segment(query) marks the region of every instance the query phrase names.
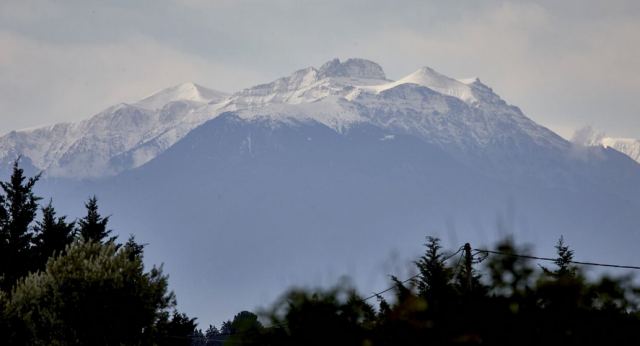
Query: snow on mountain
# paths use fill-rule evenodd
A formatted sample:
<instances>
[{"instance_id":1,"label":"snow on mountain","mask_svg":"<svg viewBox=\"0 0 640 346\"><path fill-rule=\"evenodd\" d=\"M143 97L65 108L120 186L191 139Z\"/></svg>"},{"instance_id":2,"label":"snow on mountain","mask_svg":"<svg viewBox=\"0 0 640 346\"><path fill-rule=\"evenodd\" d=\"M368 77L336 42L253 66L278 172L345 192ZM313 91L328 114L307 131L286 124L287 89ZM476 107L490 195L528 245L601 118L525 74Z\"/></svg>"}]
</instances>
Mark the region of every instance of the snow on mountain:
<instances>
[{"instance_id":1,"label":"snow on mountain","mask_svg":"<svg viewBox=\"0 0 640 346\"><path fill-rule=\"evenodd\" d=\"M108 176L145 164L175 143L196 127L227 112L233 112L243 119L250 120L268 118L273 125L304 121L314 121L325 125L341 133L355 125L367 123L399 133L416 135L453 153L481 153L475 157L480 161L502 161L503 150L495 149L502 146L511 148L509 155L528 155L532 144L552 150L567 150L569 143L554 133L530 120L516 107L509 105L478 79L460 81L443 75L428 67L421 68L396 82L387 79L382 68L374 62L363 59L334 59L317 68L311 67L299 70L288 76L227 95L192 83L181 84L161 91L134 104L123 104L112 107L87 120L72 124L60 124L33 130L13 132L0 139L0 157L5 161L20 154L31 160L36 168L45 170L47 175L76 178Z\"/></svg>"},{"instance_id":2,"label":"snow on mountain","mask_svg":"<svg viewBox=\"0 0 640 346\"><path fill-rule=\"evenodd\" d=\"M389 82L385 77L383 70L378 64L364 59L349 59L343 62L335 59L326 63L319 68L310 67L296 71L290 76L278 79L270 83L258 85L241 91L232 96L225 110L240 110L244 109L251 110L271 104L291 104L312 103L328 97L335 96L339 98L345 98L358 89L357 85L376 85Z\"/></svg>"},{"instance_id":3,"label":"snow on mountain","mask_svg":"<svg viewBox=\"0 0 640 346\"><path fill-rule=\"evenodd\" d=\"M361 59L350 59L343 62L332 60L318 69L312 67L297 71L288 77L241 91L233 95L221 110L237 112L241 118L250 119L265 117L282 122L291 119L300 120L304 119L316 121L341 132L353 125L365 122L407 133L418 134L427 140L448 148L455 143L458 149L467 150L514 138L514 133L519 133L521 138L526 138L544 146L560 149L568 149L568 143L554 133L530 120L516 107L509 105L476 78L465 83L442 75L430 68L423 68L395 82L387 80L380 66L373 62Z\"/></svg>"},{"instance_id":4,"label":"snow on mountain","mask_svg":"<svg viewBox=\"0 0 640 346\"><path fill-rule=\"evenodd\" d=\"M621 152L625 154L634 160L640 163L640 139L626 138L617 138L605 137L601 139L600 144L605 147L609 147Z\"/></svg>"},{"instance_id":5,"label":"snow on mountain","mask_svg":"<svg viewBox=\"0 0 640 346\"><path fill-rule=\"evenodd\" d=\"M372 88L378 92L390 89L403 84L414 84L427 87L440 93L458 98L466 102L471 103L478 101L473 91L472 84L467 84L443 75L428 67L423 67L397 81L372 87Z\"/></svg>"},{"instance_id":6,"label":"snow on mountain","mask_svg":"<svg viewBox=\"0 0 640 346\"><path fill-rule=\"evenodd\" d=\"M173 101L190 101L198 103L217 103L229 96L225 93L209 89L191 82L187 82L160 91L151 95L136 103L135 105L145 109L156 110Z\"/></svg>"},{"instance_id":7,"label":"snow on mountain","mask_svg":"<svg viewBox=\"0 0 640 346\"><path fill-rule=\"evenodd\" d=\"M147 162L172 145L192 129L209 119L192 112L208 102L218 101L225 95L190 83L185 83L159 92L135 104L120 104L110 107L89 119L74 123L63 123L29 130L13 131L0 138L0 158L4 161L9 161L20 155L29 160L36 169L45 171L45 175L76 178L99 177L113 175L125 170L137 167Z\"/></svg>"}]
</instances>

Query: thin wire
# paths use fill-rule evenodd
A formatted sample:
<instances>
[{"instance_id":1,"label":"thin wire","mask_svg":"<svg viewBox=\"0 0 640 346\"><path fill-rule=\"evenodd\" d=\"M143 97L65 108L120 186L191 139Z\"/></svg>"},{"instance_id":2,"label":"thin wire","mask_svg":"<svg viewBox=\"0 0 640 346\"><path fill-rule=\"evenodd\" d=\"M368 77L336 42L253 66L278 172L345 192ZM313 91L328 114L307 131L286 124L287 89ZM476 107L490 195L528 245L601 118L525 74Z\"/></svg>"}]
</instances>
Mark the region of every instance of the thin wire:
<instances>
[{"instance_id":1,"label":"thin wire","mask_svg":"<svg viewBox=\"0 0 640 346\"><path fill-rule=\"evenodd\" d=\"M537 256L525 255L488 250L482 249L475 249L476 252L480 252L489 254L493 254L512 257L526 258L528 259L548 261L556 262L557 260L556 258L538 257ZM619 265L615 264L608 264L592 262L574 261L569 261L567 262L579 265L595 266L606 267L627 269L640 270L640 266Z\"/></svg>"},{"instance_id":2,"label":"thin wire","mask_svg":"<svg viewBox=\"0 0 640 346\"><path fill-rule=\"evenodd\" d=\"M474 249L475 254L482 253L513 257L523 258L537 260L556 262L556 258L541 257L511 253L482 249ZM640 270L640 266L635 266L611 264L579 261L569 261L567 262L579 265L596 266L616 268L627 269ZM233 342L236 340L222 339L225 336L221 336L212 338L190 336L192 337L172 337L174 338L197 339L208 341L218 341ZM396 288L395 285L371 295L361 300L364 301L362 302L375 298ZM457 251L446 257L441 261L445 262L455 256L463 250L465 246L461 246ZM407 283L419 277L421 274L417 274L401 282L402 284ZM270 327L283 327L287 325L284 321L283 323L277 324ZM462 254L456 266L458 271L464 254Z\"/></svg>"},{"instance_id":3,"label":"thin wire","mask_svg":"<svg viewBox=\"0 0 640 346\"><path fill-rule=\"evenodd\" d=\"M452 277L457 278L460 273L462 259L464 258L464 252L460 257L456 265L454 275L454 276Z\"/></svg>"},{"instance_id":4,"label":"thin wire","mask_svg":"<svg viewBox=\"0 0 640 346\"><path fill-rule=\"evenodd\" d=\"M382 291L373 294L367 297L362 299L363 302L366 302L368 300L375 298L396 288L396 286L394 285ZM442 259L442 262L445 262L455 256L463 250L464 248L462 245L457 251ZM417 278L422 274L417 274L405 280L399 283L403 284L407 283Z\"/></svg>"}]
</instances>

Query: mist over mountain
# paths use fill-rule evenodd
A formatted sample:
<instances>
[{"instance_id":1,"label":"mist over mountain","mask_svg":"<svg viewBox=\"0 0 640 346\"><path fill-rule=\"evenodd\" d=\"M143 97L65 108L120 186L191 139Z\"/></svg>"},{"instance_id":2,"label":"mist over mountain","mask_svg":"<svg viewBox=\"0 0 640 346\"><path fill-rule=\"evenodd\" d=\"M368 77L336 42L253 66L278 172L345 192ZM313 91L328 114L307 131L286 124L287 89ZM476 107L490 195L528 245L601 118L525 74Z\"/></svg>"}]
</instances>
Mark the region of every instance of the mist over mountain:
<instances>
[{"instance_id":1,"label":"mist over mountain","mask_svg":"<svg viewBox=\"0 0 640 346\"><path fill-rule=\"evenodd\" d=\"M118 104L84 121L10 133L0 138L0 163L9 163L19 154L31 172L45 171L40 194L53 197L60 211L76 216L87 196L98 194L103 209L113 214L113 228L122 234L135 233L141 241L150 243L146 256L151 263L164 262L184 309L207 323L262 304L290 285L332 284L341 274L350 274L364 293L385 286L388 273L377 270L397 253L400 265L418 253L425 234L439 235L453 248L467 241L481 246L509 234L548 253L559 236L564 235L578 253L601 261L632 262L640 260L633 247L640 239L640 164L609 146L591 146L572 143L526 117L518 107L509 104L478 79L453 79L425 66L397 81L388 80L379 64L363 59L334 60L318 68L309 67L272 82L227 94L189 83L169 88L134 104Z\"/></svg>"}]
</instances>

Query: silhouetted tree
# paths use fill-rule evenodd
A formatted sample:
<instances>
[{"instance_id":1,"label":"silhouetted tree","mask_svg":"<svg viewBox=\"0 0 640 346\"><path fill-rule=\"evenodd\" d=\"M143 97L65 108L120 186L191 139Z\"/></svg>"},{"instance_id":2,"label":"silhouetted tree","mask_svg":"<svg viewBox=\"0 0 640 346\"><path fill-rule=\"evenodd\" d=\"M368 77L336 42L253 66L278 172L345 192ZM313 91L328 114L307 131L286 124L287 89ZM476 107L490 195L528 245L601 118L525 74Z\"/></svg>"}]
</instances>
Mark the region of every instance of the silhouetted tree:
<instances>
[{"instance_id":1,"label":"silhouetted tree","mask_svg":"<svg viewBox=\"0 0 640 346\"><path fill-rule=\"evenodd\" d=\"M99 212L97 199L94 195L84 204L87 212L86 216L78 221L78 234L83 241L105 242L105 239L111 234L111 230L107 229L107 225L109 221L109 216L103 217ZM106 241L112 242L117 238L115 237L111 237Z\"/></svg>"},{"instance_id":2,"label":"silhouetted tree","mask_svg":"<svg viewBox=\"0 0 640 346\"><path fill-rule=\"evenodd\" d=\"M554 262L557 267L555 271L553 271L543 267L544 272L549 275L558 278L571 278L577 274L577 268L572 263L573 259L574 251L569 248L565 243L563 235L561 236L555 246L557 256Z\"/></svg>"},{"instance_id":3,"label":"silhouetted tree","mask_svg":"<svg viewBox=\"0 0 640 346\"><path fill-rule=\"evenodd\" d=\"M135 241L135 239L134 235L130 235L127 242L124 245L124 250L128 255L131 260L135 260L137 258L143 259L142 258L144 250L144 244L140 244Z\"/></svg>"},{"instance_id":4,"label":"silhouetted tree","mask_svg":"<svg viewBox=\"0 0 640 346\"><path fill-rule=\"evenodd\" d=\"M34 194L33 187L39 179L40 175L26 179L23 171L19 166L19 158L14 162L11 176L8 182L0 182L1 189L0 198L0 272L1 279L0 288L7 290L14 285L17 279L25 275L35 267L35 259L31 250L33 234L30 225L35 219L40 198Z\"/></svg>"},{"instance_id":5,"label":"silhouetted tree","mask_svg":"<svg viewBox=\"0 0 640 346\"><path fill-rule=\"evenodd\" d=\"M206 345L207 346L215 346L222 345L222 341L223 341L221 332L215 326L211 325L210 325L208 329L205 331Z\"/></svg>"},{"instance_id":6,"label":"silhouetted tree","mask_svg":"<svg viewBox=\"0 0 640 346\"><path fill-rule=\"evenodd\" d=\"M42 219L35 224L34 229L34 235L35 254L37 257L37 269L42 269L50 257L56 254L64 254L65 248L73 242L75 235L75 222L67 223L65 216L57 217L51 199L46 206L41 208L42 214Z\"/></svg>"},{"instance_id":7,"label":"silhouetted tree","mask_svg":"<svg viewBox=\"0 0 640 346\"><path fill-rule=\"evenodd\" d=\"M233 329L231 321L226 321L222 323L220 331L223 336L228 336L232 334L233 334Z\"/></svg>"},{"instance_id":8,"label":"silhouetted tree","mask_svg":"<svg viewBox=\"0 0 640 346\"><path fill-rule=\"evenodd\" d=\"M300 290L294 290L285 295L274 307L269 317L273 326L256 335L252 333L238 334L233 338L234 342L251 345L366 345L371 338L371 333L375 323L376 314L372 307L362 300L353 290L342 288L337 288L329 291L307 292Z\"/></svg>"},{"instance_id":9,"label":"silhouetted tree","mask_svg":"<svg viewBox=\"0 0 640 346\"><path fill-rule=\"evenodd\" d=\"M164 324L160 324L159 328L162 329L162 337L159 342L159 345L169 345L174 346L183 345L187 346L191 345L195 335L197 325L194 318L190 318L185 314L174 311L171 319Z\"/></svg>"},{"instance_id":10,"label":"silhouetted tree","mask_svg":"<svg viewBox=\"0 0 640 346\"><path fill-rule=\"evenodd\" d=\"M200 329L196 329L193 334L191 338L191 341L190 346L206 346L207 344L207 340L205 334Z\"/></svg>"},{"instance_id":11,"label":"silhouetted tree","mask_svg":"<svg viewBox=\"0 0 640 346\"><path fill-rule=\"evenodd\" d=\"M445 263L441 250L440 239L429 236L425 245L426 249L425 254L415 263L419 273L416 283L418 294L421 298L425 299L431 311L436 312L444 308L447 302L452 300L454 293L452 284L453 274L452 270Z\"/></svg>"}]
</instances>

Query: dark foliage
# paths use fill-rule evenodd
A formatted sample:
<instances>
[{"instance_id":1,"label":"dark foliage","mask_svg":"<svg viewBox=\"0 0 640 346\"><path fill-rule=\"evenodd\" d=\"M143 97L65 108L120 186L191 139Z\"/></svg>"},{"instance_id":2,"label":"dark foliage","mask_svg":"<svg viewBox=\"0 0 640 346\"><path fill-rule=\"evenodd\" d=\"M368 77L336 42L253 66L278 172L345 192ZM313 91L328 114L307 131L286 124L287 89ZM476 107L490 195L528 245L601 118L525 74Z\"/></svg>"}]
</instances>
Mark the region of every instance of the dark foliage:
<instances>
[{"instance_id":1,"label":"dark foliage","mask_svg":"<svg viewBox=\"0 0 640 346\"><path fill-rule=\"evenodd\" d=\"M507 255L494 255L489 257L470 248L446 262L437 239L429 237L424 255L416 263L419 274L408 285L392 277L395 293L390 301L378 296L378 310L351 291L342 289L322 292L293 291L284 296L265 317L270 323L258 333L236 333L233 338L234 345L519 345L640 345L640 311L638 307L640 291L629 277L616 278L604 277L590 282L573 263L573 252L561 238L556 247L557 257L554 269L540 269L529 259L512 255L528 253L528 249L515 247L509 240L499 243L496 249Z\"/></svg>"},{"instance_id":2,"label":"dark foliage","mask_svg":"<svg viewBox=\"0 0 640 346\"><path fill-rule=\"evenodd\" d=\"M68 223L65 216L58 216L51 202L44 206L38 204L40 198L34 195L33 189L40 176L27 178L16 160L9 182L0 182L0 296L0 345L189 345L195 333L195 320L175 311L175 299L173 293L168 291L167 278L158 267L145 272L142 260L144 247L131 236L125 244L117 244L107 228L108 218L99 215L97 201L94 197L86 203L87 215L78 223L80 236L76 237L74 223ZM41 219L35 221L39 208L42 213Z\"/></svg>"},{"instance_id":3,"label":"dark foliage","mask_svg":"<svg viewBox=\"0 0 640 346\"><path fill-rule=\"evenodd\" d=\"M0 182L1 189L0 196L0 289L9 290L19 278L27 274L34 266L34 255L31 249L34 234L30 226L36 216L39 198L32 191L34 186L39 179L40 175L30 178L26 178L23 171L19 166L19 159L14 162L12 174L8 182Z\"/></svg>"},{"instance_id":4,"label":"dark foliage","mask_svg":"<svg viewBox=\"0 0 640 346\"><path fill-rule=\"evenodd\" d=\"M47 205L41 208L42 214L42 219L35 224L34 229L35 236L33 240L35 249L34 250L36 258L36 269L43 269L48 259L55 255L64 253L66 248L72 243L75 237L75 222L67 223L65 216L57 217L55 209L50 201Z\"/></svg>"},{"instance_id":5,"label":"dark foliage","mask_svg":"<svg viewBox=\"0 0 640 346\"><path fill-rule=\"evenodd\" d=\"M109 220L109 216L104 217L100 214L96 196L92 196L85 204L87 213L86 216L78 221L78 234L82 240L87 241L103 242L108 241L113 241L117 238L115 237L108 238L112 231L107 228L107 225Z\"/></svg>"}]
</instances>

